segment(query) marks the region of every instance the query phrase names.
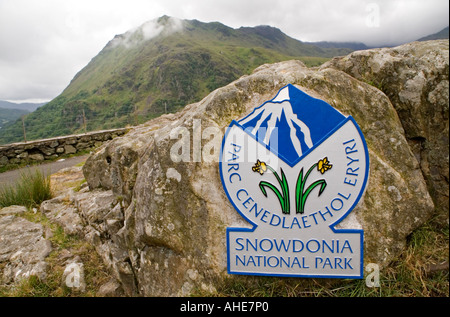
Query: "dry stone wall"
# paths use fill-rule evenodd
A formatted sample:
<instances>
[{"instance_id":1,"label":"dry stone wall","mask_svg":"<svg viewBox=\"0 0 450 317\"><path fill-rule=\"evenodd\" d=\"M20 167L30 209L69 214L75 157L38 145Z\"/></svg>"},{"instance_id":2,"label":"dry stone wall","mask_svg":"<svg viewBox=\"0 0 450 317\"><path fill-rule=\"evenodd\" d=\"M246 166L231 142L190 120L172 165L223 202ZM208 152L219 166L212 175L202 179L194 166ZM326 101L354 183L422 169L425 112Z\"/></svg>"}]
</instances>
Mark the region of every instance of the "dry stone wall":
<instances>
[{"instance_id":1,"label":"dry stone wall","mask_svg":"<svg viewBox=\"0 0 450 317\"><path fill-rule=\"evenodd\" d=\"M27 142L15 143L3 146L0 146L0 167L18 164L38 162L55 159L61 156L73 154L91 149L97 148L105 142L110 140L118 136L124 135L128 130L126 127L121 129L105 130L86 133L87 134L73 135L46 139Z\"/></svg>"}]
</instances>

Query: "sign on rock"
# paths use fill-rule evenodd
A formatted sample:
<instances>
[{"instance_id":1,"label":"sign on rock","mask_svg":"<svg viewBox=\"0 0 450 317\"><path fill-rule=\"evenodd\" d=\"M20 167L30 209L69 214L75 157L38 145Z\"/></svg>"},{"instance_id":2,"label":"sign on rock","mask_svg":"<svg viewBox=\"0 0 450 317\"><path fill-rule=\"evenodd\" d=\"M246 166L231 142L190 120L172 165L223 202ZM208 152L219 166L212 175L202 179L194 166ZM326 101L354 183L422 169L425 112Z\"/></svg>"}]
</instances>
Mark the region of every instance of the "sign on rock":
<instances>
[{"instance_id":1,"label":"sign on rock","mask_svg":"<svg viewBox=\"0 0 450 317\"><path fill-rule=\"evenodd\" d=\"M292 85L287 85L272 99L257 107L247 116L231 123L223 139L220 157L220 172L224 189L235 210L251 225L247 228L227 227L227 257L229 274L311 277L363 278L363 229L340 229L336 227L354 208L362 196L367 183L369 167L368 149L360 128L351 116L345 116L324 101L312 97Z\"/></svg>"}]
</instances>

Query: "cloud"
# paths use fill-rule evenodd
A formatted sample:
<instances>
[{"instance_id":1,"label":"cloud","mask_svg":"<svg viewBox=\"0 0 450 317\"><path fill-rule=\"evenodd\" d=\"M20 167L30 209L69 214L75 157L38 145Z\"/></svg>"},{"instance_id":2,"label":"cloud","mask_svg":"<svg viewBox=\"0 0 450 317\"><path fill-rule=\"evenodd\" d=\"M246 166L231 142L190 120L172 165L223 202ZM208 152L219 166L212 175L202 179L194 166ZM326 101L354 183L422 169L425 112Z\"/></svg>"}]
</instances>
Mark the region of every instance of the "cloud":
<instances>
[{"instance_id":1,"label":"cloud","mask_svg":"<svg viewBox=\"0 0 450 317\"><path fill-rule=\"evenodd\" d=\"M148 38L156 35L163 30L152 22L144 23L165 15L182 19L195 19L206 22L218 21L232 27L270 25L278 28L290 36L303 41L359 41L371 45L397 45L438 31L448 25L448 16L449 5L447 0L348 0L344 1L324 0L307 1L303 0L216 0L151 0L16 0L12 1L0 0L0 100L37 99L52 99L62 92L76 73L82 69L102 48L118 34L125 34L130 30L140 30L143 37ZM373 7L378 8L378 16L369 16L374 13ZM370 23L377 19L378 24Z\"/></svg>"},{"instance_id":2,"label":"cloud","mask_svg":"<svg viewBox=\"0 0 450 317\"><path fill-rule=\"evenodd\" d=\"M175 32L181 31L183 28L183 20L173 17L167 17L167 19L154 19L146 22L140 26L129 31L121 35L116 36L111 42L112 47L117 47L115 46L122 45L126 47L126 48L130 48L136 45L142 41L146 41L151 39L161 34L169 35Z\"/></svg>"}]
</instances>

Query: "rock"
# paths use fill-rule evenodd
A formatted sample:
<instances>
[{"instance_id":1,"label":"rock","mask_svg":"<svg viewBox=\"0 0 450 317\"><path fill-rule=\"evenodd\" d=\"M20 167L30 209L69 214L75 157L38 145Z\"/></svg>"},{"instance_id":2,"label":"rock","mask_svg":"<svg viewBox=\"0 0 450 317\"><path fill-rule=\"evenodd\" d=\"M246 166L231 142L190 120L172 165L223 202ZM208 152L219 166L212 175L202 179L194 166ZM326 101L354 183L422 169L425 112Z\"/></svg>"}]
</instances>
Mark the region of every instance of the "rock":
<instances>
[{"instance_id":1,"label":"rock","mask_svg":"<svg viewBox=\"0 0 450 317\"><path fill-rule=\"evenodd\" d=\"M56 140L52 141L51 141L49 145L49 147L54 148L56 148L59 144L60 143Z\"/></svg>"},{"instance_id":2,"label":"rock","mask_svg":"<svg viewBox=\"0 0 450 317\"><path fill-rule=\"evenodd\" d=\"M35 161L43 161L44 159L44 158L43 154L39 153L34 153L36 154L29 154L28 158Z\"/></svg>"},{"instance_id":3,"label":"rock","mask_svg":"<svg viewBox=\"0 0 450 317\"><path fill-rule=\"evenodd\" d=\"M65 234L72 235L79 235L83 228L83 223L78 213L78 210L73 206L67 203L64 198L66 196L60 196L53 199L49 200L43 202L40 207L40 211L51 221L60 225L63 229Z\"/></svg>"},{"instance_id":4,"label":"rock","mask_svg":"<svg viewBox=\"0 0 450 317\"><path fill-rule=\"evenodd\" d=\"M64 144L64 148L65 154L73 154L77 152L77 150L74 146L70 144L66 144L65 146ZM68 141L65 142L68 143Z\"/></svg>"},{"instance_id":5,"label":"rock","mask_svg":"<svg viewBox=\"0 0 450 317\"><path fill-rule=\"evenodd\" d=\"M89 144L86 142L80 142L76 145L76 149L85 149L89 147Z\"/></svg>"},{"instance_id":6,"label":"rock","mask_svg":"<svg viewBox=\"0 0 450 317\"><path fill-rule=\"evenodd\" d=\"M434 206L424 178L432 178L424 167L423 158L419 163L411 143L413 136L404 131L403 114L399 116L389 97L378 88L337 69L336 60L319 68L309 69L300 62L293 61L261 66L251 74L215 91L198 103L190 105L178 113L160 117L135 128L126 135L105 144L85 162L83 171L90 190L77 198L85 201L77 205L80 212L90 225L89 237L106 262L113 267L127 294L138 294L148 296L187 296L196 288L213 290L216 282L226 277L226 227L246 225L231 205L222 187L218 169L218 159L222 135L201 141L206 150L199 154L189 152L185 159L179 159L180 139L184 133L189 133L187 140L194 142L189 135L194 134L195 122L200 122L202 131L223 131L233 119L242 118L255 107L272 98L280 88L290 83L316 98L324 100L346 115L352 115L359 124L368 144L371 167L369 181L365 194L350 218L342 223L343 228L364 228L364 261L386 266L403 250L408 234L433 216ZM383 52L393 56L395 51L402 53L395 58L393 64L399 66L404 59L413 74L416 65L407 59L417 51L427 51L422 45L415 43ZM431 90L426 102L434 100L441 105L448 104L448 96L440 88ZM427 113L418 111L413 114L420 117L421 125L431 135L436 127L427 125ZM341 60L348 61L349 69L359 69L361 60L350 56ZM384 62L366 68L374 73L389 63L390 57L385 56ZM448 128L448 116L443 108L443 126ZM396 72L390 72L387 81L395 83ZM449 75L439 74L444 87ZM448 156L441 167L444 173L448 165ZM422 83L426 86L431 77L427 75ZM439 48L445 56L448 46ZM441 59L437 57L436 63L440 68ZM189 149L194 150L195 145L190 144ZM430 68L433 60L429 57Z\"/></svg>"},{"instance_id":7,"label":"rock","mask_svg":"<svg viewBox=\"0 0 450 317\"><path fill-rule=\"evenodd\" d=\"M14 206L10 206L6 207L0 209L0 216L7 215L19 215L28 211L26 207L13 205Z\"/></svg>"},{"instance_id":8,"label":"rock","mask_svg":"<svg viewBox=\"0 0 450 317\"><path fill-rule=\"evenodd\" d=\"M121 284L114 280L111 280L101 286L96 294L96 296L103 297L116 297L121 296L123 295L123 291L121 289Z\"/></svg>"},{"instance_id":9,"label":"rock","mask_svg":"<svg viewBox=\"0 0 450 317\"><path fill-rule=\"evenodd\" d=\"M95 192L81 193L76 197L76 206L81 213L84 219L90 224L96 224L103 223L106 217L117 203L117 200L111 191L93 191Z\"/></svg>"},{"instance_id":10,"label":"rock","mask_svg":"<svg viewBox=\"0 0 450 317\"><path fill-rule=\"evenodd\" d=\"M45 259L52 250L51 243L43 237L44 230L42 225L33 223L19 217L10 215L1 217L0 218L0 282L6 284L19 281L32 275L39 277L41 280L45 280L47 266Z\"/></svg>"},{"instance_id":11,"label":"rock","mask_svg":"<svg viewBox=\"0 0 450 317\"><path fill-rule=\"evenodd\" d=\"M50 156L54 154L55 153L55 149L53 147L47 146L43 146L39 147L39 150L46 156Z\"/></svg>"},{"instance_id":12,"label":"rock","mask_svg":"<svg viewBox=\"0 0 450 317\"><path fill-rule=\"evenodd\" d=\"M129 264L129 255L122 249L118 248L114 242L109 240L110 236L113 240L117 240L117 233L123 226L124 217L121 205L121 199L115 197L112 191L95 190L90 192L83 191L75 192L72 190L65 188L61 184L69 182L79 182L83 177L79 167L75 167L60 171L52 176L52 184L59 188L58 192L60 196L42 203L40 210L50 221L58 224L63 228L65 233L84 237L87 241L93 245L105 264L111 269L117 278L121 280L128 295L132 295L136 294L136 289L133 272Z\"/></svg>"},{"instance_id":13,"label":"rock","mask_svg":"<svg viewBox=\"0 0 450 317\"><path fill-rule=\"evenodd\" d=\"M81 166L73 166L75 167L70 167L62 169L55 173L50 176L51 179L52 189L55 196L63 196L68 191L72 191L76 184L81 188L84 183L84 177ZM60 197L62 201L66 198ZM71 197L71 194L69 192L68 197Z\"/></svg>"},{"instance_id":14,"label":"rock","mask_svg":"<svg viewBox=\"0 0 450 317\"><path fill-rule=\"evenodd\" d=\"M449 207L449 85L449 40L438 40L436 41L416 42L392 48L375 49L363 51L356 51L345 57L336 58L321 67L325 68L332 67L343 71L360 80L367 82L383 91L389 98L400 118L408 142L419 163L430 193L433 199L442 223L448 225Z\"/></svg>"},{"instance_id":15,"label":"rock","mask_svg":"<svg viewBox=\"0 0 450 317\"><path fill-rule=\"evenodd\" d=\"M65 232L69 229L73 229L70 233L79 235L84 237L89 243L93 245L105 264L112 272L114 277L122 283L120 290L125 292L127 295L132 296L137 294L137 288L133 268L131 267L129 254L123 244L123 239L120 235L119 231L124 225L124 212L121 199L117 197L111 191L93 190L95 191L81 192L76 193L67 191L59 197L45 202L41 206L41 211L45 213L51 221L57 222L64 228ZM67 215L66 219L63 215Z\"/></svg>"},{"instance_id":16,"label":"rock","mask_svg":"<svg viewBox=\"0 0 450 317\"><path fill-rule=\"evenodd\" d=\"M28 157L28 152L23 152L17 155L18 160L19 159L27 159Z\"/></svg>"},{"instance_id":17,"label":"rock","mask_svg":"<svg viewBox=\"0 0 450 317\"><path fill-rule=\"evenodd\" d=\"M3 166L8 164L9 160L7 156L1 156L0 159L0 166Z\"/></svg>"}]
</instances>

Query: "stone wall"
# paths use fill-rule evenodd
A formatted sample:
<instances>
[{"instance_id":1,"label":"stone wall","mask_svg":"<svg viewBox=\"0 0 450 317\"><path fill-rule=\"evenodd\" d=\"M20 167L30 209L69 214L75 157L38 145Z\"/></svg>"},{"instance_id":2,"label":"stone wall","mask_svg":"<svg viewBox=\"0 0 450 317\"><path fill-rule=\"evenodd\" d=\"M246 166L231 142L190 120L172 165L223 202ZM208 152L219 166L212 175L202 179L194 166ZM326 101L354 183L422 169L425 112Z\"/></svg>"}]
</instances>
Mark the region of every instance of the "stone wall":
<instances>
[{"instance_id":1,"label":"stone wall","mask_svg":"<svg viewBox=\"0 0 450 317\"><path fill-rule=\"evenodd\" d=\"M64 155L69 155L95 148L103 144L104 142L125 134L129 130L126 128L116 129L91 132L85 134L65 136L40 140L10 144L8 145L0 146L0 167L16 164L39 162L46 160L52 160Z\"/></svg>"}]
</instances>

